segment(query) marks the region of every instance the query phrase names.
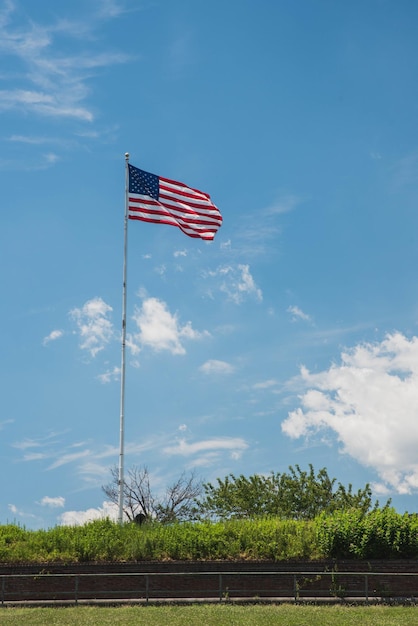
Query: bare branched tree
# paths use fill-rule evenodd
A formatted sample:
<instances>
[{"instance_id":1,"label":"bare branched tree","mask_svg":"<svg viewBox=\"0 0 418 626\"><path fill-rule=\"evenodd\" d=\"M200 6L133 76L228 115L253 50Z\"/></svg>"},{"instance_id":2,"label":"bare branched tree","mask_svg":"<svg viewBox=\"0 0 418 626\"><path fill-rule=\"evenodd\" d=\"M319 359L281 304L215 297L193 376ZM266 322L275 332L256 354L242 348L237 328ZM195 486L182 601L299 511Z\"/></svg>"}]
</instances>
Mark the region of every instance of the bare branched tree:
<instances>
[{"instance_id":1,"label":"bare branched tree","mask_svg":"<svg viewBox=\"0 0 418 626\"><path fill-rule=\"evenodd\" d=\"M140 468L136 467L130 468L125 476L124 485L124 513L130 521L133 521L137 515L141 514L147 518L155 517L155 511L154 500L151 492L149 471L147 467ZM119 500L119 477L118 468L115 467L111 469L111 482L107 485L103 486L102 489L111 502L117 504Z\"/></svg>"},{"instance_id":2,"label":"bare branched tree","mask_svg":"<svg viewBox=\"0 0 418 626\"><path fill-rule=\"evenodd\" d=\"M194 472L189 473L183 472L173 484L167 487L164 497L160 499L151 490L149 469L145 466L141 468L133 467L128 470L124 482L124 512L129 521L152 519L165 523L192 519L195 513L196 499L201 495L203 487L202 482L198 480ZM115 466L111 471L111 483L102 487L105 494L110 501L117 504L119 499L119 479L118 470Z\"/></svg>"},{"instance_id":3,"label":"bare branched tree","mask_svg":"<svg viewBox=\"0 0 418 626\"><path fill-rule=\"evenodd\" d=\"M169 523L175 521L184 521L192 519L195 515L196 501L202 493L203 485L201 481L197 479L195 472L187 473L183 472L175 482L167 488L164 500L156 506L156 511L158 519L164 523Z\"/></svg>"}]
</instances>

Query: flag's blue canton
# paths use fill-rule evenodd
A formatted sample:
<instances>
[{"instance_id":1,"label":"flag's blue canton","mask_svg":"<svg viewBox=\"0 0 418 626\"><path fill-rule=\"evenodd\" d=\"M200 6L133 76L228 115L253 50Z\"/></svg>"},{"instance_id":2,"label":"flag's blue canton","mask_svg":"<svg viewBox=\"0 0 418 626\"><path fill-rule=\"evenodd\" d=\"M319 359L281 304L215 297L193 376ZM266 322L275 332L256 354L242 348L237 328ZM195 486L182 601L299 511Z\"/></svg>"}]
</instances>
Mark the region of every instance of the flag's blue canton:
<instances>
[{"instance_id":1,"label":"flag's blue canton","mask_svg":"<svg viewBox=\"0 0 418 626\"><path fill-rule=\"evenodd\" d=\"M156 200L159 198L159 178L158 176L141 170L129 164L129 192L149 196Z\"/></svg>"}]
</instances>

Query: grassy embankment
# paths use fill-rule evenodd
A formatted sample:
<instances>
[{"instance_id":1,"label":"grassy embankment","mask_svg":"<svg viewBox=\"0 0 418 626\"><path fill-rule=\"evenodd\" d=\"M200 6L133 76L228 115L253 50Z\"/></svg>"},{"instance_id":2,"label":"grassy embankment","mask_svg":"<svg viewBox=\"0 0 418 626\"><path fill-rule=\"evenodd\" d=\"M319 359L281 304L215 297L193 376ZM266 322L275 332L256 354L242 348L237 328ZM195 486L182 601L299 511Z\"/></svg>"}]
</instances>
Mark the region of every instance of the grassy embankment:
<instances>
[{"instance_id":1,"label":"grassy embankment","mask_svg":"<svg viewBox=\"0 0 418 626\"><path fill-rule=\"evenodd\" d=\"M84 526L72 527L57 526L47 530L30 530L11 524L0 526L0 563L59 562L119 562L151 560L236 560L240 559L269 560L340 558L376 559L389 558L418 558L418 516L398 513L392 509L387 508L365 514L355 510L319 517L311 522L275 519L237 520L212 523L186 523L169 525L147 524L141 527L131 524L120 526L107 520L93 522Z\"/></svg>"}]
</instances>

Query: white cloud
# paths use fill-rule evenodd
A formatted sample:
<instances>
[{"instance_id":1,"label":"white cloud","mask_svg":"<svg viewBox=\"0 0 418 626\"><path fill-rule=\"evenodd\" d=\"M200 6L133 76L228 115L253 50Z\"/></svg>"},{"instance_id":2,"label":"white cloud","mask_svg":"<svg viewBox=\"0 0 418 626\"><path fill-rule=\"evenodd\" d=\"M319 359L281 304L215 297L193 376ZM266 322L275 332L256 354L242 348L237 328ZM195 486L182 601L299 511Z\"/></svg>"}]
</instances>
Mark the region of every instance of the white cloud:
<instances>
[{"instance_id":1,"label":"white cloud","mask_svg":"<svg viewBox=\"0 0 418 626\"><path fill-rule=\"evenodd\" d=\"M224 361L211 359L207 361L201 366L200 365L199 370L206 374L230 374L234 372L235 368L230 364Z\"/></svg>"},{"instance_id":2,"label":"white cloud","mask_svg":"<svg viewBox=\"0 0 418 626\"><path fill-rule=\"evenodd\" d=\"M24 511L19 509L13 504L8 504L8 507L12 514L25 518L29 518L33 519L37 517L33 514L31 513L27 513Z\"/></svg>"},{"instance_id":3,"label":"white cloud","mask_svg":"<svg viewBox=\"0 0 418 626\"><path fill-rule=\"evenodd\" d=\"M12 446L20 450L26 450L32 448L39 448L42 446L50 446L55 445L59 440L59 436L63 433L58 433L54 431L43 437L40 437L36 439L25 438L24 440L13 443Z\"/></svg>"},{"instance_id":4,"label":"white cloud","mask_svg":"<svg viewBox=\"0 0 418 626\"><path fill-rule=\"evenodd\" d=\"M252 298L258 301L262 301L262 290L258 288L250 271L249 265L239 264L237 265L221 266L214 271L205 272L203 276L207 282L208 279L219 279L219 290L227 295L228 299L239 305L248 298Z\"/></svg>"},{"instance_id":5,"label":"white cloud","mask_svg":"<svg viewBox=\"0 0 418 626\"><path fill-rule=\"evenodd\" d=\"M206 331L200 332L193 329L190 321L181 327L177 315L170 313L166 304L162 301L155 298L144 298L141 308L136 308L133 318L139 330L139 333L132 335L129 342L137 346L138 351L138 345L146 346L156 351L167 350L173 354L185 354L186 351L183 344L183 340L197 340L210 334Z\"/></svg>"},{"instance_id":6,"label":"white cloud","mask_svg":"<svg viewBox=\"0 0 418 626\"><path fill-rule=\"evenodd\" d=\"M127 11L122 4L116 0L100 0L100 7L98 13L98 15L104 19L108 19L116 17L123 13Z\"/></svg>"},{"instance_id":7,"label":"white cloud","mask_svg":"<svg viewBox=\"0 0 418 626\"><path fill-rule=\"evenodd\" d=\"M40 447L41 445L42 444L37 441L38 440L26 439L19 442L14 442L13 447L23 450L30 448L36 447Z\"/></svg>"},{"instance_id":8,"label":"white cloud","mask_svg":"<svg viewBox=\"0 0 418 626\"><path fill-rule=\"evenodd\" d=\"M118 506L112 503L105 501L101 507L93 508L83 511L67 511L63 513L58 517L58 521L61 525L74 526L83 525L95 520L108 518L116 522L118 518Z\"/></svg>"},{"instance_id":9,"label":"white cloud","mask_svg":"<svg viewBox=\"0 0 418 626\"><path fill-rule=\"evenodd\" d=\"M95 485L99 484L101 485L108 480L109 466L101 464L94 460L88 460L82 463L78 468L78 473L84 480L87 483ZM109 456L116 458L117 453L115 449L112 448L112 455L107 454L107 451L100 453L100 452L95 455L96 458L106 458Z\"/></svg>"},{"instance_id":10,"label":"white cloud","mask_svg":"<svg viewBox=\"0 0 418 626\"><path fill-rule=\"evenodd\" d=\"M103 384L107 384L113 381L115 381L119 380L121 371L120 367L114 366L113 369L109 370L104 373L97 376L97 377L100 381Z\"/></svg>"},{"instance_id":11,"label":"white cloud","mask_svg":"<svg viewBox=\"0 0 418 626\"><path fill-rule=\"evenodd\" d=\"M60 158L57 154L50 152L43 155L44 160L49 164L53 164L57 162Z\"/></svg>"},{"instance_id":12,"label":"white cloud","mask_svg":"<svg viewBox=\"0 0 418 626\"><path fill-rule=\"evenodd\" d=\"M57 508L64 507L65 505L65 498L60 496L56 497L53 497L45 496L41 499L40 504L43 506L47 506L53 508Z\"/></svg>"},{"instance_id":13,"label":"white cloud","mask_svg":"<svg viewBox=\"0 0 418 626\"><path fill-rule=\"evenodd\" d=\"M138 339L134 334L128 333L126 337L125 346L130 350L132 355L135 356L139 354L141 350L141 349L137 342Z\"/></svg>"},{"instance_id":14,"label":"white cloud","mask_svg":"<svg viewBox=\"0 0 418 626\"><path fill-rule=\"evenodd\" d=\"M185 439L179 439L175 445L166 447L162 450L165 454L172 455L191 456L202 452L228 450L232 451L233 453L242 452L248 448L248 445L245 440L239 437L223 437L217 438L209 439L192 443L188 443Z\"/></svg>"},{"instance_id":15,"label":"white cloud","mask_svg":"<svg viewBox=\"0 0 418 626\"><path fill-rule=\"evenodd\" d=\"M305 321L311 321L311 317L307 314L302 311L298 306L293 305L288 307L287 312L291 313L292 315L292 321L296 321L298 319Z\"/></svg>"},{"instance_id":16,"label":"white cloud","mask_svg":"<svg viewBox=\"0 0 418 626\"><path fill-rule=\"evenodd\" d=\"M43 339L43 344L44 346L51 342L56 340L62 337L64 333L63 332L62 330L52 330L50 334Z\"/></svg>"},{"instance_id":17,"label":"white cloud","mask_svg":"<svg viewBox=\"0 0 418 626\"><path fill-rule=\"evenodd\" d=\"M92 454L89 450L84 450L79 452L59 455L57 459L48 467L49 470L58 468L66 464L71 463Z\"/></svg>"},{"instance_id":18,"label":"white cloud","mask_svg":"<svg viewBox=\"0 0 418 626\"><path fill-rule=\"evenodd\" d=\"M342 446L342 450L362 464L375 470L383 484L400 493L408 493L418 490L418 462L417 458L418 438L418 337L409 339L400 333L388 334L382 342L373 344L367 343L358 345L341 355L341 363L332 365L328 370L313 375L303 367L300 378L306 390L300 398L301 406L288 414L282 425L283 432L292 438L307 437L323 431L333 431Z\"/></svg>"},{"instance_id":19,"label":"white cloud","mask_svg":"<svg viewBox=\"0 0 418 626\"><path fill-rule=\"evenodd\" d=\"M11 135L8 140L11 142L15 142L24 143L35 145L39 145L47 143L51 143L52 139L49 137L34 137L19 135Z\"/></svg>"},{"instance_id":20,"label":"white cloud","mask_svg":"<svg viewBox=\"0 0 418 626\"><path fill-rule=\"evenodd\" d=\"M31 453L27 453L23 455L23 461L26 462L41 460L42 460L48 457L45 453L37 452L33 452Z\"/></svg>"},{"instance_id":21,"label":"white cloud","mask_svg":"<svg viewBox=\"0 0 418 626\"><path fill-rule=\"evenodd\" d=\"M0 431L8 424L10 424L14 422L14 420L12 419L5 419L7 420L0 421Z\"/></svg>"},{"instance_id":22,"label":"white cloud","mask_svg":"<svg viewBox=\"0 0 418 626\"><path fill-rule=\"evenodd\" d=\"M268 380L253 384L253 388L256 389L266 389L279 386L278 385L278 381L274 379L268 379Z\"/></svg>"},{"instance_id":23,"label":"white cloud","mask_svg":"<svg viewBox=\"0 0 418 626\"><path fill-rule=\"evenodd\" d=\"M112 307L104 302L99 296L86 302L82 308L76 308L70 311L70 316L76 323L81 340L80 348L89 352L92 357L95 357L99 351L103 350L106 344L113 338L114 334L113 326L108 317L112 311Z\"/></svg>"},{"instance_id":24,"label":"white cloud","mask_svg":"<svg viewBox=\"0 0 418 626\"><path fill-rule=\"evenodd\" d=\"M161 265L154 268L154 271L161 276L164 276L166 273L166 265L164 264Z\"/></svg>"}]
</instances>

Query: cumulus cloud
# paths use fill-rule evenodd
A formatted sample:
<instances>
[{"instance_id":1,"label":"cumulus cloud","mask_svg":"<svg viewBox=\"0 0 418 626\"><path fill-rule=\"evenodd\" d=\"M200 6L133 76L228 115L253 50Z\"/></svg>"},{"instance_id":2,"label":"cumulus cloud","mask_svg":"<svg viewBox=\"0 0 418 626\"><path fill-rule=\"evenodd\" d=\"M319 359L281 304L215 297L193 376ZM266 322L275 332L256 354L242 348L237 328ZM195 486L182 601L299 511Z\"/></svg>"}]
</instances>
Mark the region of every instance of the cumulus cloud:
<instances>
[{"instance_id":1,"label":"cumulus cloud","mask_svg":"<svg viewBox=\"0 0 418 626\"><path fill-rule=\"evenodd\" d=\"M64 333L60 330L52 330L50 334L43 339L43 345L45 346L52 341L54 341L62 337Z\"/></svg>"},{"instance_id":2,"label":"cumulus cloud","mask_svg":"<svg viewBox=\"0 0 418 626\"><path fill-rule=\"evenodd\" d=\"M118 506L110 502L106 501L102 503L102 507L92 508L82 511L67 511L63 513L57 518L60 525L75 526L83 525L95 520L108 518L116 522L118 518Z\"/></svg>"},{"instance_id":3,"label":"cumulus cloud","mask_svg":"<svg viewBox=\"0 0 418 626\"><path fill-rule=\"evenodd\" d=\"M235 368L230 364L224 361L212 359L207 361L201 366L200 366L199 370L206 374L230 374L234 372Z\"/></svg>"},{"instance_id":4,"label":"cumulus cloud","mask_svg":"<svg viewBox=\"0 0 418 626\"><path fill-rule=\"evenodd\" d=\"M418 438L418 337L409 339L400 333L388 334L382 342L360 344L341 354L341 364L334 364L327 370L314 374L302 367L300 379L306 390L300 397L301 406L290 412L282 424L282 431L291 438L310 437L325 431L333 431L341 445L341 449L362 464L374 469L382 482L381 489L386 485L399 493L410 493L418 489L418 462L417 458Z\"/></svg>"},{"instance_id":5,"label":"cumulus cloud","mask_svg":"<svg viewBox=\"0 0 418 626\"><path fill-rule=\"evenodd\" d=\"M198 340L210 334L206 331L201 332L194 330L190 321L183 325L180 324L177 314L172 314L169 310L166 303L156 298L144 298L142 306L136 308L133 319L137 326L139 332L130 336L130 345L137 346L136 350L138 350L138 345L146 346L155 351L161 351L166 350L176 355L181 355L187 353L184 344L184 340Z\"/></svg>"},{"instance_id":6,"label":"cumulus cloud","mask_svg":"<svg viewBox=\"0 0 418 626\"><path fill-rule=\"evenodd\" d=\"M47 506L53 508L59 508L64 507L65 503L65 498L60 496L56 497L53 497L45 496L41 499L40 504L43 506Z\"/></svg>"},{"instance_id":7,"label":"cumulus cloud","mask_svg":"<svg viewBox=\"0 0 418 626\"><path fill-rule=\"evenodd\" d=\"M97 297L88 301L80 308L76 308L70 311L70 317L76 324L81 339L80 348L87 351L94 358L99 351L103 350L106 344L113 338L114 334L113 326L109 316L112 311L112 307L104 302L103 298Z\"/></svg>"}]
</instances>

